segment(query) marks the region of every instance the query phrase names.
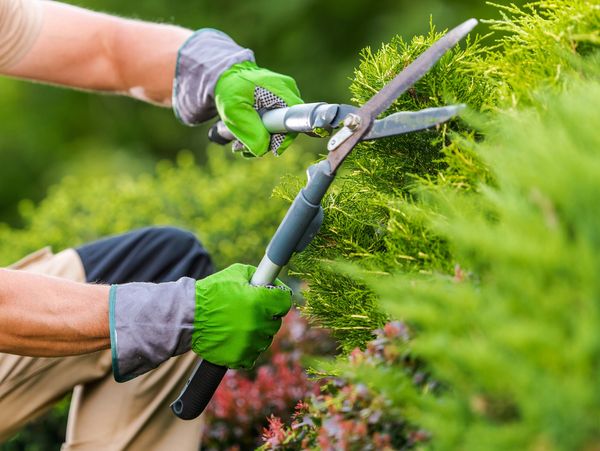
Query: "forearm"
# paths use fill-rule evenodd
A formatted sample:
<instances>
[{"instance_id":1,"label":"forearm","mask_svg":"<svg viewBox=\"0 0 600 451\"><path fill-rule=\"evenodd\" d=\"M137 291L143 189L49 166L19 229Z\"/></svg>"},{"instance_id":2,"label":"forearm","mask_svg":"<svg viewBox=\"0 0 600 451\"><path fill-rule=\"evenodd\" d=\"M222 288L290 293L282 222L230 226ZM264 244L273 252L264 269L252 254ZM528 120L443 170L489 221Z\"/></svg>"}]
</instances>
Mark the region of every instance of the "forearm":
<instances>
[{"instance_id":1,"label":"forearm","mask_svg":"<svg viewBox=\"0 0 600 451\"><path fill-rule=\"evenodd\" d=\"M12 270L0 269L0 352L47 357L80 354L110 348L108 318L108 308L109 286L82 284L62 279Z\"/></svg>"},{"instance_id":2,"label":"forearm","mask_svg":"<svg viewBox=\"0 0 600 451\"><path fill-rule=\"evenodd\" d=\"M43 1L43 25L35 44L24 58L14 66L4 71L8 75L76 88L124 94L166 106L171 106L172 86L178 49L193 32L179 27L125 19L90 11L53 1Z\"/></svg>"}]
</instances>

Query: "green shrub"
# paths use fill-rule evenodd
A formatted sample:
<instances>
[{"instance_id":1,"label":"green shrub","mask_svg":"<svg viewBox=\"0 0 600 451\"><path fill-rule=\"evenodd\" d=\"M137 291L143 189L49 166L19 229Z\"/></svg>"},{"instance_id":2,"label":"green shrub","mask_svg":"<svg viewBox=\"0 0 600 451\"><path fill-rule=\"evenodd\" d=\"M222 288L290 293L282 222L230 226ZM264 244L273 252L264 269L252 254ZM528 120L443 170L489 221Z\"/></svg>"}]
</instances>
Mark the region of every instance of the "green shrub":
<instances>
[{"instance_id":1,"label":"green shrub","mask_svg":"<svg viewBox=\"0 0 600 451\"><path fill-rule=\"evenodd\" d=\"M327 220L319 239L294 261L298 273L308 281L306 314L336 331L347 352L357 346L366 348L359 363L342 361L320 367L344 388L309 399L289 428L273 420L265 436L267 449L376 449L375 442L394 449L408 447L443 449L536 449L553 450L594 449L600 440L600 399L596 391L600 368L599 251L600 137L596 129L600 121L600 59L599 54L600 2L564 1L536 1L523 10L505 8L505 19L494 26L501 33L492 47L475 40L449 55L390 110L421 108L451 101L465 101L475 112L467 122L456 121L437 130L363 145L355 150L326 205ZM398 38L375 53L365 50L352 87L356 102L363 103L436 37L433 31L427 38L417 37L408 45ZM370 332L391 317L408 322L412 340L402 344L403 360L369 358L369 351L380 342ZM379 401L381 423L354 429L361 412L371 412L373 400ZM406 367L406 361L419 361L436 390L426 389ZM382 443L380 432L391 428L404 434ZM349 439L340 441L332 425L350 430ZM352 270L340 271L338 260L353 262ZM362 401L357 403L355 387L366 387Z\"/></svg>"},{"instance_id":2,"label":"green shrub","mask_svg":"<svg viewBox=\"0 0 600 451\"><path fill-rule=\"evenodd\" d=\"M179 226L195 232L212 254L218 266L222 267L237 261L256 264L263 255L268 240L282 217L286 207L285 202L270 195L280 179L292 174L297 175L303 171L305 157L299 148L279 158L269 157L258 160L245 160L226 156L221 148L214 148L205 167L197 166L189 152L181 152L175 165L165 161L159 164L154 175L122 176L93 179L85 177L69 177L51 189L47 198L38 205L28 202L22 202L21 213L25 226L21 229L0 226L0 264L7 264L40 247L50 245L56 250L90 241L100 237L150 225L170 225Z\"/></svg>"},{"instance_id":3,"label":"green shrub","mask_svg":"<svg viewBox=\"0 0 600 451\"><path fill-rule=\"evenodd\" d=\"M597 388L600 371L600 303L600 217L598 209L600 158L600 137L593 124L600 123L600 111L586 108L587 104L600 104L600 78L573 86L560 96L542 96L546 110L529 109L503 116L476 151L494 173L495 185L482 186L478 193L464 193L448 190L429 194L427 203L439 213L430 217L429 228L447 242L455 262L454 273L402 274L375 277L367 274L362 276L376 293L385 311L408 322L413 333L404 354L424 363L425 373L439 384L438 390L424 390L406 370L403 361L386 365L364 358L361 365L340 363L328 369L351 385L363 384L387 402L383 417L391 411L414 427L427 431L432 449L504 450L527 449L561 450L594 449L600 439L600 399ZM324 414L319 421L326 421L330 414Z\"/></svg>"},{"instance_id":4,"label":"green shrub","mask_svg":"<svg viewBox=\"0 0 600 451\"><path fill-rule=\"evenodd\" d=\"M419 193L424 186L434 190L447 187L459 191L478 191L481 183L492 181L488 170L473 148L484 136L462 120L456 120L436 129L359 145L346 161L344 170L325 202L326 218L322 231L309 248L294 260L294 268L309 284L305 313L337 334L347 352L371 339L371 331L382 326L388 316L378 308L373 293L360 284L329 269L329 261L343 259L375 272L429 273L439 271L452 274L455 260L445 240L427 226L426 219L436 211L420 200ZM519 105L535 104L539 108L546 107L535 95L541 89L564 89L572 79L583 76L585 69L577 54L591 55L593 46L597 47L600 24L599 2L561 0L531 3L523 12L512 7L503 9L509 16L494 25L499 37L489 46L474 37L465 45L450 52L413 88L395 102L387 113L441 105L451 101L462 102L490 120L500 111L508 111ZM354 100L361 105L439 36L433 27L429 35L416 37L408 44L398 37L377 51L364 50L351 87ZM479 117L471 122L482 122Z\"/></svg>"}]
</instances>

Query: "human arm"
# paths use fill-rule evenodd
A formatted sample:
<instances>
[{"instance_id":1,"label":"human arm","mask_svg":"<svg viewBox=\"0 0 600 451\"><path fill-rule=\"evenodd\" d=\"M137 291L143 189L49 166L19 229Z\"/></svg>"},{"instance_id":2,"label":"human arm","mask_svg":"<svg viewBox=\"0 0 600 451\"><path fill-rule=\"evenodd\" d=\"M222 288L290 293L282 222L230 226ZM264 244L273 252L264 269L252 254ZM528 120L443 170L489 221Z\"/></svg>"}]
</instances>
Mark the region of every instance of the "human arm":
<instances>
[{"instance_id":1,"label":"human arm","mask_svg":"<svg viewBox=\"0 0 600 451\"><path fill-rule=\"evenodd\" d=\"M209 29L200 30L196 33L180 27L125 19L91 11L53 1L41 0L0 0L0 74L75 88L128 95L149 102L165 106L172 105L178 118L187 125L195 125L211 118L218 112L239 140L234 150L245 150L254 155L262 155L270 149L278 155L290 145L295 135L291 134L271 137L264 127L256 110L295 105L302 102L298 89L293 79L258 67L254 63L254 56L251 51L240 46L224 33ZM3 65L3 42L20 34L22 47L18 60ZM19 28L13 17L20 14L28 20ZM256 91L257 87L264 88L259 96Z\"/></svg>"},{"instance_id":2,"label":"human arm","mask_svg":"<svg viewBox=\"0 0 600 451\"><path fill-rule=\"evenodd\" d=\"M81 89L124 94L164 106L171 106L173 77L179 48L192 34L191 30L175 26L127 19L87 10L55 1L41 0L42 24L38 36L30 50L15 64L0 71L6 75Z\"/></svg>"},{"instance_id":3,"label":"human arm","mask_svg":"<svg viewBox=\"0 0 600 451\"><path fill-rule=\"evenodd\" d=\"M45 357L81 354L110 348L108 317L108 286L77 283L68 280L20 271L0 269L0 352Z\"/></svg>"},{"instance_id":4,"label":"human arm","mask_svg":"<svg viewBox=\"0 0 600 451\"><path fill-rule=\"evenodd\" d=\"M125 381L151 370L170 357L192 350L213 363L235 368L250 368L259 354L269 346L291 304L291 291L278 280L275 287L254 287L249 282L256 268L250 266L237 264L198 281L188 278L166 283L132 283L112 286L83 284L47 276L0 268L0 352L45 357L82 354L112 347L114 376L119 382Z\"/></svg>"}]
</instances>

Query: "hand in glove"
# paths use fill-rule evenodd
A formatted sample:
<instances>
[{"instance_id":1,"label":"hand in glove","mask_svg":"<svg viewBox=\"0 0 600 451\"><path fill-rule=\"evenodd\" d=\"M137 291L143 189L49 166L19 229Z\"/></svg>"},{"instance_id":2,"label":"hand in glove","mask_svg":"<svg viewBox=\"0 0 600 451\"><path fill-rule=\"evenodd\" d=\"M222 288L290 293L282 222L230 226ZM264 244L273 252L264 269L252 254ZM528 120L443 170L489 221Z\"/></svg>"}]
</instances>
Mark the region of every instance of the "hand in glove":
<instances>
[{"instance_id":1,"label":"hand in glove","mask_svg":"<svg viewBox=\"0 0 600 451\"><path fill-rule=\"evenodd\" d=\"M181 354L191 349L205 359L215 364L233 368L251 368L260 354L269 347L281 324L281 319L291 307L291 290L278 280L273 287L253 286L249 282L256 269L251 266L236 264L224 270L198 281L188 278L163 284L135 283L112 286L109 305L110 331L114 378L120 382L127 381L156 367L170 357Z\"/></svg>"},{"instance_id":2,"label":"hand in glove","mask_svg":"<svg viewBox=\"0 0 600 451\"><path fill-rule=\"evenodd\" d=\"M178 118L187 125L195 125L205 121L218 114L238 140L233 145L235 150L242 150L247 156L263 156L269 149L279 155L290 145L296 134L282 134L270 135L263 125L258 112L262 110L290 106L302 103L296 83L292 78L260 68L254 62L254 56L252 52L239 46L227 35L217 30L203 29L195 33L180 49L177 64L173 93L173 108Z\"/></svg>"}]
</instances>

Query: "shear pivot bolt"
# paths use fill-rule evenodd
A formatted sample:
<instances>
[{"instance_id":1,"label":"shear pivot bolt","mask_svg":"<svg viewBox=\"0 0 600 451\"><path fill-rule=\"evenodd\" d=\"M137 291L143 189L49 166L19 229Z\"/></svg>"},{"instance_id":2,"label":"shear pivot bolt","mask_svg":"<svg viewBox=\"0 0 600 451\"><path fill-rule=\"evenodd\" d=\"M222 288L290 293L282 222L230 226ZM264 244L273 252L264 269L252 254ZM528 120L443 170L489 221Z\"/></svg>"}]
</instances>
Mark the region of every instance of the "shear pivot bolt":
<instances>
[{"instance_id":1,"label":"shear pivot bolt","mask_svg":"<svg viewBox=\"0 0 600 451\"><path fill-rule=\"evenodd\" d=\"M356 115L357 114L349 113L344 120L343 125L353 131L357 129L358 129L361 124L361 120L360 116Z\"/></svg>"}]
</instances>

